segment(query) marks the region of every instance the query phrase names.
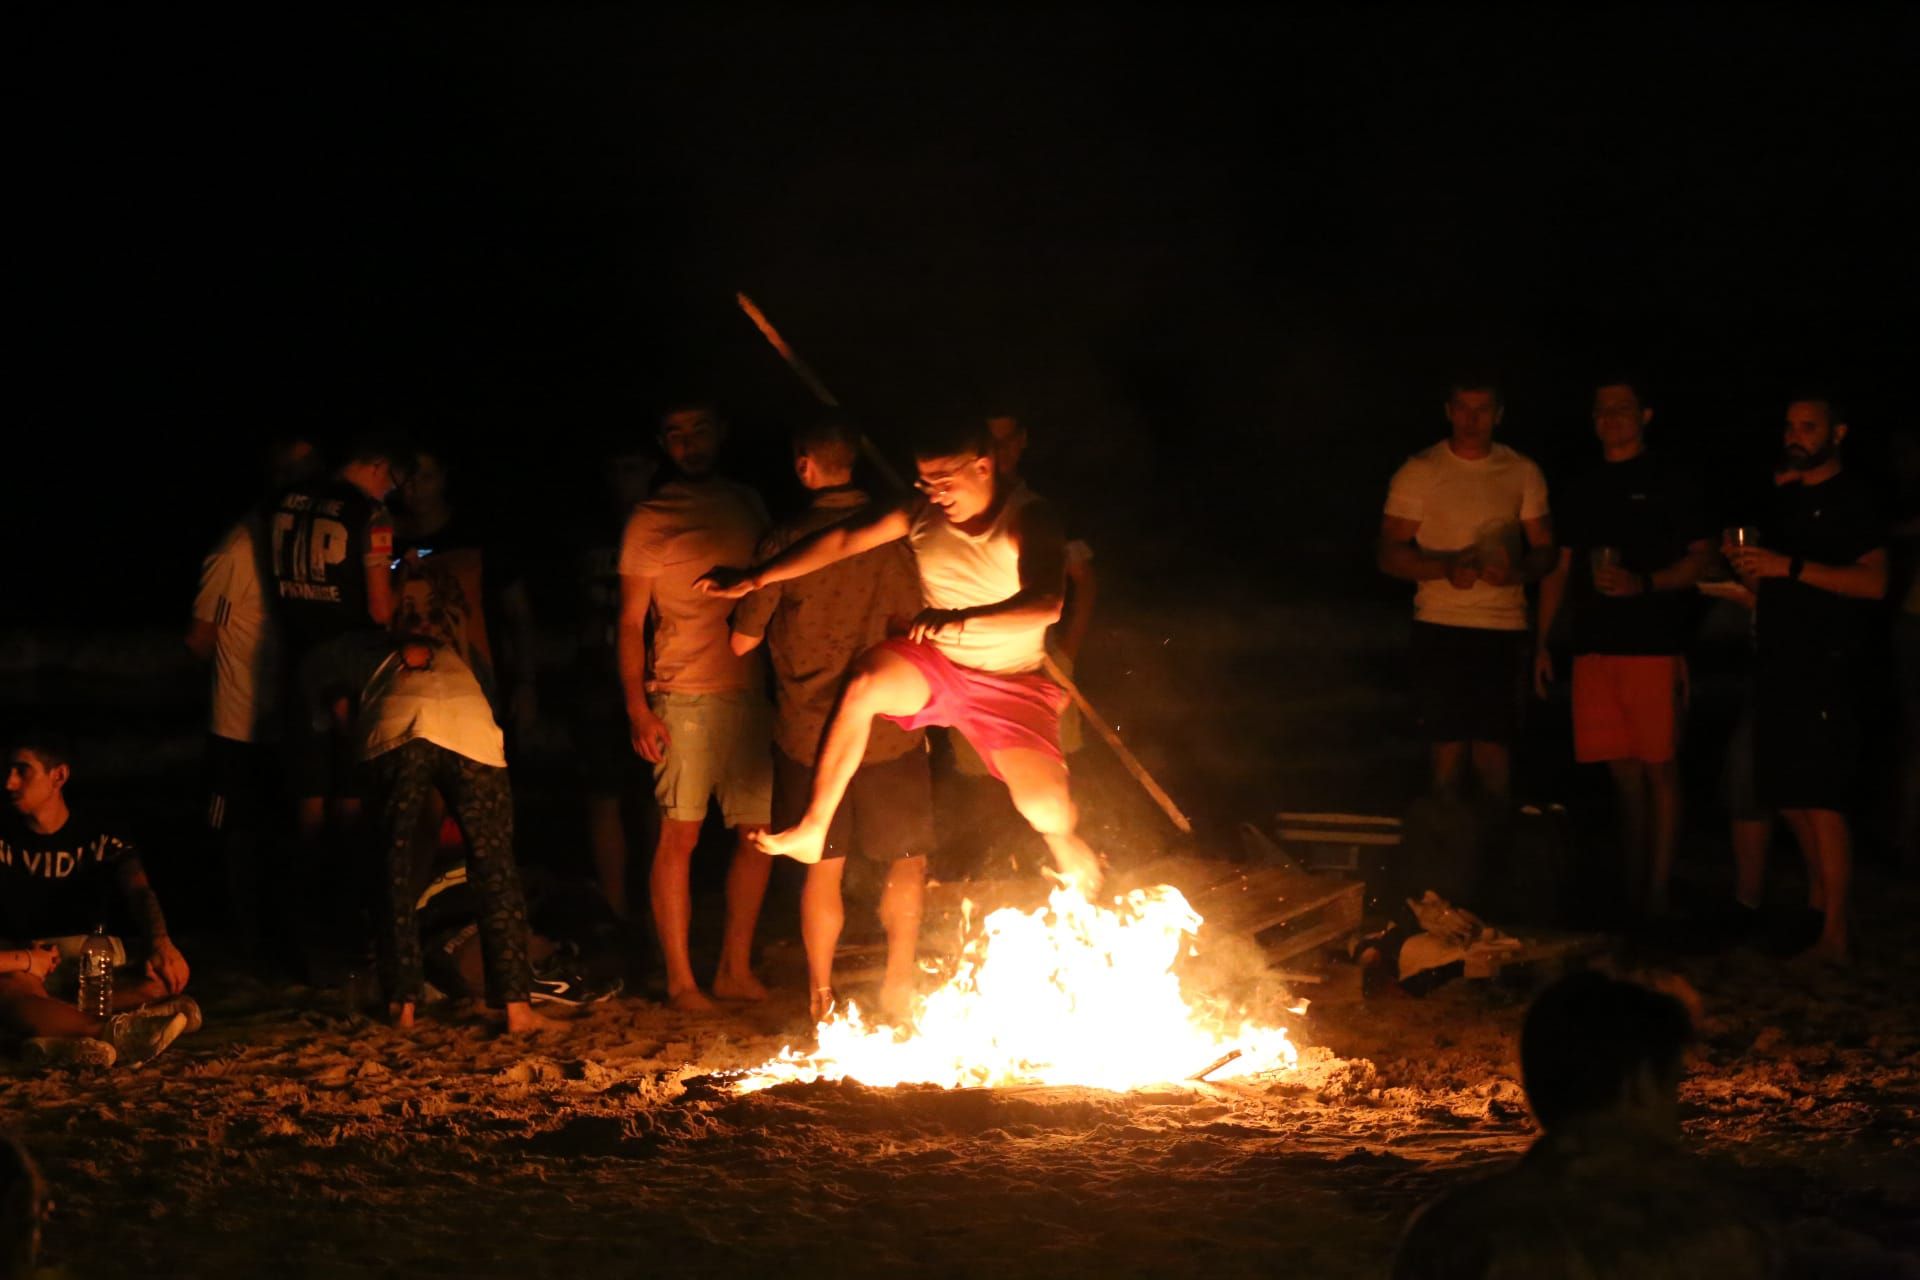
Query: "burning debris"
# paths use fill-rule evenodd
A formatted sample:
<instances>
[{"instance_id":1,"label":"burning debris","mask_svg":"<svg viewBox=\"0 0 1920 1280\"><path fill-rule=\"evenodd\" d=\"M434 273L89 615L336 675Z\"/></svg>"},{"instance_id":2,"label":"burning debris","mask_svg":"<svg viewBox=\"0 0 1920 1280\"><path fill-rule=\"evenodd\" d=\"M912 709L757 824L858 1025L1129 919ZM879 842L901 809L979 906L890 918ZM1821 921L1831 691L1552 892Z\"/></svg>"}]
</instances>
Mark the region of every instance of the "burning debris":
<instances>
[{"instance_id":1,"label":"burning debris","mask_svg":"<svg viewBox=\"0 0 1920 1280\"><path fill-rule=\"evenodd\" d=\"M741 1077L736 1087L749 1093L783 1083L852 1080L879 1087L923 1083L950 1088L1031 1084L1078 1085L1115 1091L1189 1080L1243 1077L1288 1070L1298 1063L1298 1052L1284 1028L1264 1025L1240 1014L1212 1010L1183 991L1175 967L1184 950L1189 950L1204 921L1177 888L1163 885L1131 891L1111 907L1094 903L1072 888L1056 888L1042 909L1000 908L969 931L952 975L921 1002L907 1027L869 1021L854 1004L820 1021L813 1051L787 1050Z\"/></svg>"}]
</instances>

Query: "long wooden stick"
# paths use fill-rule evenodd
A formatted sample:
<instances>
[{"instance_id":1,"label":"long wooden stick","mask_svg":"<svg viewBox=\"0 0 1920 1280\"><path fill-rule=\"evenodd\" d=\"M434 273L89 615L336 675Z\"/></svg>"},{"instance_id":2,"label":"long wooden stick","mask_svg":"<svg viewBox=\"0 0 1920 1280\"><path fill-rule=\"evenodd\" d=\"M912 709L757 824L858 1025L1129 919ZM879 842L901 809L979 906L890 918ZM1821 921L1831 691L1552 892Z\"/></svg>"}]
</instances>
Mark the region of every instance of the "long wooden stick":
<instances>
[{"instance_id":1,"label":"long wooden stick","mask_svg":"<svg viewBox=\"0 0 1920 1280\"><path fill-rule=\"evenodd\" d=\"M1119 737L1119 733L1102 718L1074 681L1062 670L1051 654L1043 654L1043 668L1048 677L1059 684L1123 765L1182 833L1191 835L1192 823ZM757 329L824 406L839 409L838 401L747 295L742 292L736 293L737 303ZM861 452L903 492L907 489L901 476L861 431L860 438Z\"/></svg>"}]
</instances>

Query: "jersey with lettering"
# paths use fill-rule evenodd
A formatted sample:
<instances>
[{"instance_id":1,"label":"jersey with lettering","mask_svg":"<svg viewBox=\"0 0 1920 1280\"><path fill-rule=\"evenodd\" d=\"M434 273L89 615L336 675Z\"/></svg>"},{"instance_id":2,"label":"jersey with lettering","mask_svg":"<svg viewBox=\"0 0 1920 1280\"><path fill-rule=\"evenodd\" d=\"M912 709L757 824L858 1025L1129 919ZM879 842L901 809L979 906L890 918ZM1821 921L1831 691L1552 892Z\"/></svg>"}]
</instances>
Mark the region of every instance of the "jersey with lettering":
<instances>
[{"instance_id":1,"label":"jersey with lettering","mask_svg":"<svg viewBox=\"0 0 1920 1280\"><path fill-rule=\"evenodd\" d=\"M367 603L368 564L392 557L392 525L385 507L348 482L336 479L292 490L280 496L269 516L269 555L275 594L290 650L301 654L334 637L372 626Z\"/></svg>"},{"instance_id":2,"label":"jersey with lettering","mask_svg":"<svg viewBox=\"0 0 1920 1280\"><path fill-rule=\"evenodd\" d=\"M10 812L0 822L0 937L17 946L34 939L83 934L108 921L119 864L136 856L133 843L76 813L58 831L44 834L32 831Z\"/></svg>"}]
</instances>

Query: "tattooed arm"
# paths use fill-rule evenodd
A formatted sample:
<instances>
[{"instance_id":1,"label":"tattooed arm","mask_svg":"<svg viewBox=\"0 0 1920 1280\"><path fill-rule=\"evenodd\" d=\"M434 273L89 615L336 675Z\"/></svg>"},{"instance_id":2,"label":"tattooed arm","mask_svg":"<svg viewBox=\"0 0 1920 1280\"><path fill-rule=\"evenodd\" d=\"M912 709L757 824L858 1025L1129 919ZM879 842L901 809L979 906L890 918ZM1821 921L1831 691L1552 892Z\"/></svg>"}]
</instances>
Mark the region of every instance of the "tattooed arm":
<instances>
[{"instance_id":1,"label":"tattooed arm","mask_svg":"<svg viewBox=\"0 0 1920 1280\"><path fill-rule=\"evenodd\" d=\"M148 976L159 979L170 995L184 990L189 976L189 969L185 958L170 940L166 921L157 896L138 857L126 856L119 864L119 884L133 918L139 923L149 942L149 955L145 966Z\"/></svg>"}]
</instances>

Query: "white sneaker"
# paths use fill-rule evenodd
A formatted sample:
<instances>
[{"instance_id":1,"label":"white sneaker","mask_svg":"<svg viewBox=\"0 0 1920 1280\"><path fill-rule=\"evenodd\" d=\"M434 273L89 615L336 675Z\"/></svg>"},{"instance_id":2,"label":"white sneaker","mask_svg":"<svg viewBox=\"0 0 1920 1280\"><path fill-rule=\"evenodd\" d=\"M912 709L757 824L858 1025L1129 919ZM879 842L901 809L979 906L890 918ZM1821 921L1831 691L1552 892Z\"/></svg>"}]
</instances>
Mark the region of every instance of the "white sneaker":
<instances>
[{"instance_id":1,"label":"white sneaker","mask_svg":"<svg viewBox=\"0 0 1920 1280\"><path fill-rule=\"evenodd\" d=\"M23 1049L28 1062L44 1066L85 1066L108 1068L115 1064L118 1054L114 1045L104 1040L84 1037L33 1037L24 1042Z\"/></svg>"},{"instance_id":2,"label":"white sneaker","mask_svg":"<svg viewBox=\"0 0 1920 1280\"><path fill-rule=\"evenodd\" d=\"M139 1007L135 1012L145 1016L183 1014L187 1019L185 1034L197 1033L203 1026L203 1015L197 1001L190 996L178 995L149 1002Z\"/></svg>"},{"instance_id":3,"label":"white sneaker","mask_svg":"<svg viewBox=\"0 0 1920 1280\"><path fill-rule=\"evenodd\" d=\"M182 1012L148 1014L140 1009L112 1016L108 1021L104 1038L116 1049L120 1063L129 1066L139 1066L157 1056L186 1030L188 1017Z\"/></svg>"}]
</instances>

